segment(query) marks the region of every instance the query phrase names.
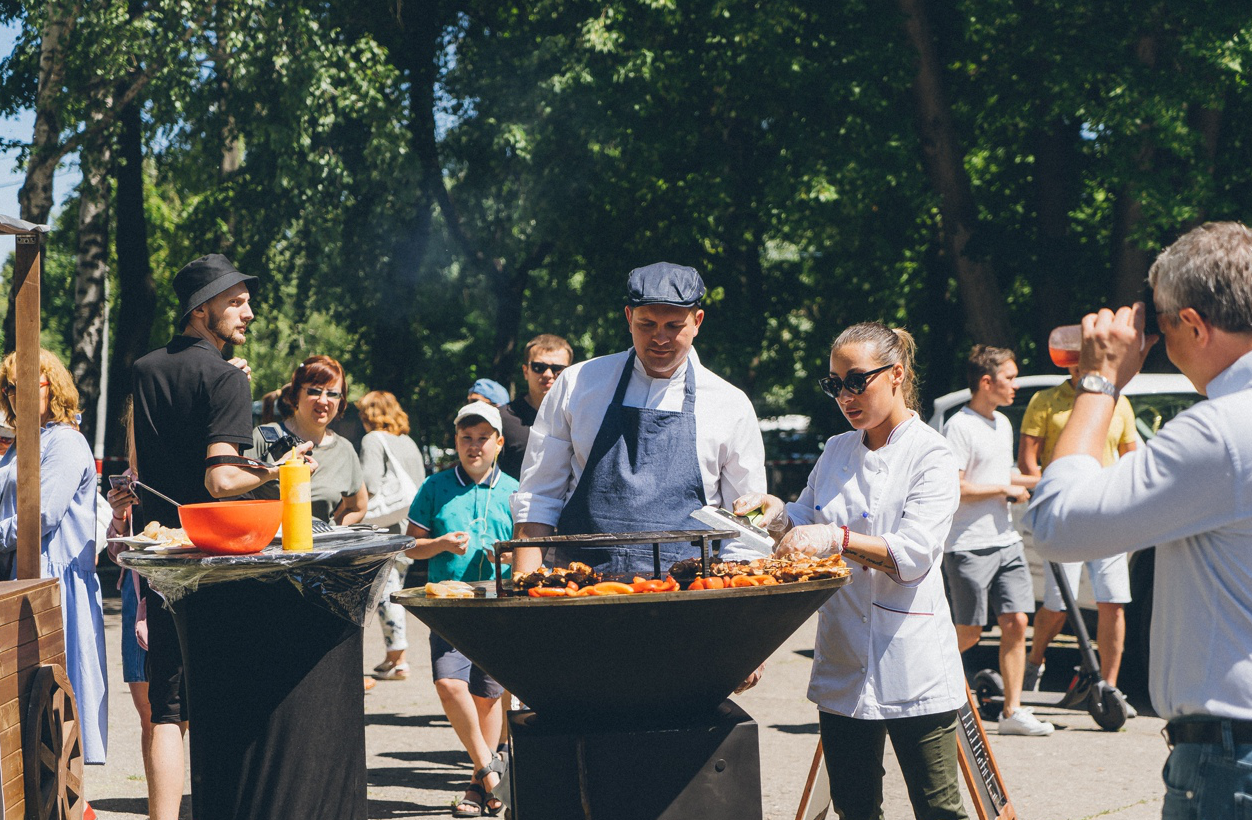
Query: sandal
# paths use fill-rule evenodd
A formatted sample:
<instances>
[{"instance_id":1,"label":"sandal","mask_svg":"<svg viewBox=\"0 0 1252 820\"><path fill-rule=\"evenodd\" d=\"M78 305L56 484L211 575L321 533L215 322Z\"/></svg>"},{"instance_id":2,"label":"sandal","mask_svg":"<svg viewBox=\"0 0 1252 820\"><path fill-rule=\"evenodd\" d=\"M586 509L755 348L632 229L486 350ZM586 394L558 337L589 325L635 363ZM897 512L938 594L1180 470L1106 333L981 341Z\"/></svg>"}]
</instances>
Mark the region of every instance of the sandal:
<instances>
[{"instance_id":1,"label":"sandal","mask_svg":"<svg viewBox=\"0 0 1252 820\"><path fill-rule=\"evenodd\" d=\"M375 668L373 677L378 680L405 680L409 677L410 667L407 662L396 663L388 661L381 664Z\"/></svg>"},{"instance_id":2,"label":"sandal","mask_svg":"<svg viewBox=\"0 0 1252 820\"><path fill-rule=\"evenodd\" d=\"M498 756L493 756L491 762L486 766L476 771L474 775L474 781L471 785L477 785L479 791L483 794L484 800L482 807L486 814L493 817L499 814L504 807L503 802L482 785L486 782L486 778L493 774L499 775L501 779L506 769L506 761Z\"/></svg>"},{"instance_id":3,"label":"sandal","mask_svg":"<svg viewBox=\"0 0 1252 820\"><path fill-rule=\"evenodd\" d=\"M487 801L487 793L478 782L470 782L465 789L466 795L452 808L452 818L474 818L483 816L485 805ZM468 796L472 793L478 795L480 799L475 801Z\"/></svg>"}]
</instances>

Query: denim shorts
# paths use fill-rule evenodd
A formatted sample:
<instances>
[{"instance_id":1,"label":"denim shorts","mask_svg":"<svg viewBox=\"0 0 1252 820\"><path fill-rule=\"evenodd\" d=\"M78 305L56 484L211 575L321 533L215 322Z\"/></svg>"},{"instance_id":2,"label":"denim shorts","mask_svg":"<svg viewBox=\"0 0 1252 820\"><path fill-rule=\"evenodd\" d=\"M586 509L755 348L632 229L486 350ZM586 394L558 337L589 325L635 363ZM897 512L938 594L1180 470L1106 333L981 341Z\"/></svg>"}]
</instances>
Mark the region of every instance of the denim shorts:
<instances>
[{"instance_id":1,"label":"denim shorts","mask_svg":"<svg viewBox=\"0 0 1252 820\"><path fill-rule=\"evenodd\" d=\"M134 576L127 570L122 572L121 599L121 649L124 683L147 682L147 677L145 665L147 652L139 646L135 633L135 625L138 599L134 583Z\"/></svg>"},{"instance_id":2,"label":"denim shorts","mask_svg":"<svg viewBox=\"0 0 1252 820\"><path fill-rule=\"evenodd\" d=\"M1162 810L1162 820L1245 820L1252 817L1252 744L1237 744L1231 743L1181 743L1172 749L1163 770L1166 793Z\"/></svg>"},{"instance_id":3,"label":"denim shorts","mask_svg":"<svg viewBox=\"0 0 1252 820\"><path fill-rule=\"evenodd\" d=\"M433 680L454 679L466 682L469 686L470 694L482 698L491 699L500 698L504 691L503 687L450 644L432 631L429 636Z\"/></svg>"}]
</instances>

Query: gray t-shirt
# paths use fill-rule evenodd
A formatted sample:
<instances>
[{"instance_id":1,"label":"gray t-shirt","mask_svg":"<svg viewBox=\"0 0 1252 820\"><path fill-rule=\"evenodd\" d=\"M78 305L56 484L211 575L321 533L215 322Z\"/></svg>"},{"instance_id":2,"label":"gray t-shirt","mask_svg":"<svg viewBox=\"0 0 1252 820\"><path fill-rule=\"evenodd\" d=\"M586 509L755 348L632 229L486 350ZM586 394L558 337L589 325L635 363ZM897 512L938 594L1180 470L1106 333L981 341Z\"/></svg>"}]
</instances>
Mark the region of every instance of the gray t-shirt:
<instances>
[{"instance_id":1,"label":"gray t-shirt","mask_svg":"<svg viewBox=\"0 0 1252 820\"><path fill-rule=\"evenodd\" d=\"M343 437L327 431L321 443L313 448L311 455L318 464L318 469L312 474L311 489L312 513L314 517L328 522L344 496L354 495L364 484L361 465L356 452L350 441ZM253 490L253 497L261 499L279 499L279 481L271 481ZM253 452L259 458L268 459L268 446L257 427L253 432ZM287 432L280 422L262 426L276 429L281 435Z\"/></svg>"},{"instance_id":2,"label":"gray t-shirt","mask_svg":"<svg viewBox=\"0 0 1252 820\"><path fill-rule=\"evenodd\" d=\"M416 442L408 435L395 435L379 429L366 434L361 441L360 459L366 487L371 496L378 492L387 466L383 446L384 439L387 446L416 486L420 486L425 477L425 468Z\"/></svg>"}]
</instances>

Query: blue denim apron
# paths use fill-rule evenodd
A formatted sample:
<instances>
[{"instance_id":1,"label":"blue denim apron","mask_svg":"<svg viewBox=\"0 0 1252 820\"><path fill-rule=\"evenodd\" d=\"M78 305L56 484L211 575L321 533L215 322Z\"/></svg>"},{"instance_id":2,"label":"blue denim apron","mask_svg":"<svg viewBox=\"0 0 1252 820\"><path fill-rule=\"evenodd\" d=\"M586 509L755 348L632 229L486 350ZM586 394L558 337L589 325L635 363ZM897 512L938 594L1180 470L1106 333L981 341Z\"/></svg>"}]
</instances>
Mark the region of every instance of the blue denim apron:
<instances>
[{"instance_id":1,"label":"blue denim apron","mask_svg":"<svg viewBox=\"0 0 1252 820\"><path fill-rule=\"evenodd\" d=\"M688 361L682 411L672 411L624 406L623 401L637 355L631 350L614 395L606 411L578 485L563 510L556 529L559 535L656 531L696 528L689 514L706 504L696 441L694 362ZM653 569L652 545L560 548L554 551L554 565L563 567L576 560L591 565L596 571L613 575L641 574L651 577ZM699 556L699 549L686 542L661 545L661 570L663 575L674 561Z\"/></svg>"}]
</instances>

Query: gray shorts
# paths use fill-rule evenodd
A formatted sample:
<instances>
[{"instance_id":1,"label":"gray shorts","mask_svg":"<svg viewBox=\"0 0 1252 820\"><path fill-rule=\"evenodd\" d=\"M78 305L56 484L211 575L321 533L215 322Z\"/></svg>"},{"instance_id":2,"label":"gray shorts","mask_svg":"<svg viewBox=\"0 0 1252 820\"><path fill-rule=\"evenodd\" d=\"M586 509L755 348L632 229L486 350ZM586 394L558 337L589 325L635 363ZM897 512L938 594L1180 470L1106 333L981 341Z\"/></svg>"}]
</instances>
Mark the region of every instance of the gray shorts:
<instances>
[{"instance_id":1,"label":"gray shorts","mask_svg":"<svg viewBox=\"0 0 1252 820\"><path fill-rule=\"evenodd\" d=\"M470 694L484 699L495 699L501 697L504 691L503 687L436 633L431 632L429 636L432 667L432 680L437 681L443 679L456 679L466 682L469 686Z\"/></svg>"},{"instance_id":2,"label":"gray shorts","mask_svg":"<svg viewBox=\"0 0 1252 820\"><path fill-rule=\"evenodd\" d=\"M1018 542L1012 545L948 553L943 557L943 569L951 600L953 623L959 625L984 626L989 620L989 612L997 616L1012 613L1033 613L1035 609L1033 585L1022 544Z\"/></svg>"}]
</instances>

